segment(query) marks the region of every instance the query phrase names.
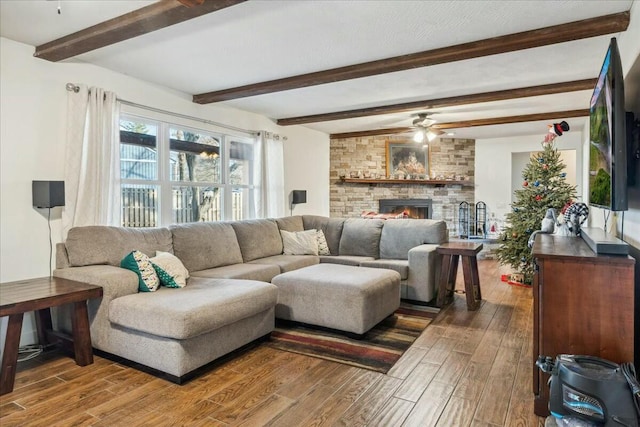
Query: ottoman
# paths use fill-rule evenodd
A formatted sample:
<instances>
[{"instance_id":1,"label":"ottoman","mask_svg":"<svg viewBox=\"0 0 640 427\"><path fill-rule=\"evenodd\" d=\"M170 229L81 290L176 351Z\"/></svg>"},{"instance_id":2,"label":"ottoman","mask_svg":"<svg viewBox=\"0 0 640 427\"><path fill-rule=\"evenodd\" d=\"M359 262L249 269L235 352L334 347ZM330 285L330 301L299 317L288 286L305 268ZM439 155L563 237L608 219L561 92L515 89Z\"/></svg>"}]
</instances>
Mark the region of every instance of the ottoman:
<instances>
[{"instance_id":1,"label":"ottoman","mask_svg":"<svg viewBox=\"0 0 640 427\"><path fill-rule=\"evenodd\" d=\"M272 279L272 283L278 287L278 301L275 308L276 318L300 322L339 330L361 335L395 311L400 306L400 275L396 271L383 269L330 264L318 264L278 275Z\"/></svg>"}]
</instances>

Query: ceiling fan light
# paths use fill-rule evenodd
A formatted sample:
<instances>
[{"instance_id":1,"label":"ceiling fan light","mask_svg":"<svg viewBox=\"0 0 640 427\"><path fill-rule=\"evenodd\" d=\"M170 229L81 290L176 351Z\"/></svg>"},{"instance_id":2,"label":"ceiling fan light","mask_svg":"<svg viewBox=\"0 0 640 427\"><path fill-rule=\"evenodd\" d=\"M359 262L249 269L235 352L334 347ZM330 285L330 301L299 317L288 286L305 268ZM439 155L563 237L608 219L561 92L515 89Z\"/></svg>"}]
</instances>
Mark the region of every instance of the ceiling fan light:
<instances>
[{"instance_id":1,"label":"ceiling fan light","mask_svg":"<svg viewBox=\"0 0 640 427\"><path fill-rule=\"evenodd\" d=\"M438 135L435 133L431 131L428 131L426 134L427 140L430 142L434 140Z\"/></svg>"},{"instance_id":2,"label":"ceiling fan light","mask_svg":"<svg viewBox=\"0 0 640 427\"><path fill-rule=\"evenodd\" d=\"M413 137L414 142L419 143L420 143L424 140L425 136L425 134L423 130L417 130Z\"/></svg>"}]
</instances>

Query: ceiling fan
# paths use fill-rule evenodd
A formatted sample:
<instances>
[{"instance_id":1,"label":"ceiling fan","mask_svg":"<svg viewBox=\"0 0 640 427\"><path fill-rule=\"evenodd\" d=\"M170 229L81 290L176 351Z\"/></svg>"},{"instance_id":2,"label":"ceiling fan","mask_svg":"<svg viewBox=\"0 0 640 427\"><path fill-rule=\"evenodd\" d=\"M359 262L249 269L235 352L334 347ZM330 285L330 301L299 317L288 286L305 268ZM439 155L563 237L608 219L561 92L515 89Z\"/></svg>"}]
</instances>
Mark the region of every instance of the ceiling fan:
<instances>
[{"instance_id":1,"label":"ceiling fan","mask_svg":"<svg viewBox=\"0 0 640 427\"><path fill-rule=\"evenodd\" d=\"M429 116L435 113L426 112L418 113L414 116L418 116L412 122L416 130L413 136L413 140L418 143L423 142L425 138L430 142L439 136L446 133L445 132L432 126L436 121L432 119Z\"/></svg>"}]
</instances>

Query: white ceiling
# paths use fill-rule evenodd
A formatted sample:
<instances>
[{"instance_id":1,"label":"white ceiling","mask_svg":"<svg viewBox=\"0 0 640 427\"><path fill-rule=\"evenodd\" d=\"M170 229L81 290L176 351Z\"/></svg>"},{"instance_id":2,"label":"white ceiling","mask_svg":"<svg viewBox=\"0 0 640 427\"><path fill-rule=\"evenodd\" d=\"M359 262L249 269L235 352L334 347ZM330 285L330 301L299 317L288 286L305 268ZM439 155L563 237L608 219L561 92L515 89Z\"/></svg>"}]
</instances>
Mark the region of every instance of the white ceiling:
<instances>
[{"instance_id":1,"label":"white ceiling","mask_svg":"<svg viewBox=\"0 0 640 427\"><path fill-rule=\"evenodd\" d=\"M634 0L438 1L262 1L252 0L164 29L80 55L67 61L87 62L190 94L196 94L438 48L630 10ZM604 36L422 68L227 101L221 104L261 114L274 119L324 113L592 78L597 76L612 34ZM2 1L0 5L0 36L36 46L152 3L143 1ZM437 121L444 122L588 108L590 90L569 93L437 109ZM328 133L348 132L411 125L411 112L314 123L305 126ZM456 137L483 138L539 133L546 128L546 122L455 129ZM585 119L568 119L570 125L581 128ZM62 13L57 15L58 3Z\"/></svg>"}]
</instances>

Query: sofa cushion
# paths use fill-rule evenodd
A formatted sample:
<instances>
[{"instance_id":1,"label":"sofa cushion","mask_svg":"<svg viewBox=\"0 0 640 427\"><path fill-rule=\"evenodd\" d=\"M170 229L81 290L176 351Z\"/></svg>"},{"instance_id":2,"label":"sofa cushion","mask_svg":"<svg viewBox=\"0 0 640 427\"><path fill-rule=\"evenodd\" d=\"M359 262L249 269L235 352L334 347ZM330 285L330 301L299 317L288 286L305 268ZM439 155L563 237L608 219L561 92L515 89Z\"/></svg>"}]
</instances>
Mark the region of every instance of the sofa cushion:
<instances>
[{"instance_id":1,"label":"sofa cushion","mask_svg":"<svg viewBox=\"0 0 640 427\"><path fill-rule=\"evenodd\" d=\"M424 219L406 219L404 220L393 220L385 221L382 231L380 241L380 258L385 259L408 259L408 251L412 248L424 244L439 244L447 241L447 234L446 223L440 220Z\"/></svg>"},{"instance_id":2,"label":"sofa cushion","mask_svg":"<svg viewBox=\"0 0 640 427\"><path fill-rule=\"evenodd\" d=\"M302 215L303 221L304 229L313 229L322 230L325 236L331 255L339 255L339 250L340 240L342 233L345 219L337 218L330 218L321 216L309 215Z\"/></svg>"},{"instance_id":3,"label":"sofa cushion","mask_svg":"<svg viewBox=\"0 0 640 427\"><path fill-rule=\"evenodd\" d=\"M218 278L255 280L267 282L271 282L272 278L279 274L280 274L280 268L276 265L242 263L218 267L199 271L191 273L191 277Z\"/></svg>"},{"instance_id":4,"label":"sofa cushion","mask_svg":"<svg viewBox=\"0 0 640 427\"><path fill-rule=\"evenodd\" d=\"M154 292L159 288L160 284L159 278L149 257L143 253L137 250L131 252L121 260L120 266L125 269L132 271L138 276L138 290L141 292Z\"/></svg>"},{"instance_id":5,"label":"sofa cushion","mask_svg":"<svg viewBox=\"0 0 640 427\"><path fill-rule=\"evenodd\" d=\"M248 262L260 258L282 254L283 250L282 239L275 220L265 219L260 219L256 220L248 220L238 221L230 223L234 228L241 251L244 262Z\"/></svg>"},{"instance_id":6,"label":"sofa cushion","mask_svg":"<svg viewBox=\"0 0 640 427\"><path fill-rule=\"evenodd\" d=\"M379 259L375 260L367 261L362 261L359 265L363 267L378 268L393 270L399 273L401 277L401 280L407 280L409 273L409 264L408 260Z\"/></svg>"},{"instance_id":7,"label":"sofa cushion","mask_svg":"<svg viewBox=\"0 0 640 427\"><path fill-rule=\"evenodd\" d=\"M156 251L173 252L171 231L166 228L143 228L139 229L107 226L85 226L70 228L65 244L69 260L69 264L73 267L105 264L119 267L122 259L133 250L138 250L149 256L154 256Z\"/></svg>"},{"instance_id":8,"label":"sofa cushion","mask_svg":"<svg viewBox=\"0 0 640 427\"><path fill-rule=\"evenodd\" d=\"M188 271L195 271L243 262L242 257L237 239L234 230L228 223L220 222L199 222L173 225L169 227L173 235L174 254L181 260Z\"/></svg>"},{"instance_id":9,"label":"sofa cushion","mask_svg":"<svg viewBox=\"0 0 640 427\"><path fill-rule=\"evenodd\" d=\"M290 232L283 230L280 231L283 243L283 251L284 255L318 255L318 247L319 249L317 234L317 230L313 229L313 230L300 231L296 232Z\"/></svg>"},{"instance_id":10,"label":"sofa cushion","mask_svg":"<svg viewBox=\"0 0 640 427\"><path fill-rule=\"evenodd\" d=\"M377 219L370 219L350 218L345 221L340 242L339 255L347 255L366 256L375 258L379 258L379 248L381 232L385 221Z\"/></svg>"},{"instance_id":11,"label":"sofa cushion","mask_svg":"<svg viewBox=\"0 0 640 427\"><path fill-rule=\"evenodd\" d=\"M279 230L283 230L291 232L303 231L304 227L302 217L303 216L292 216L279 218L275 219Z\"/></svg>"},{"instance_id":12,"label":"sofa cushion","mask_svg":"<svg viewBox=\"0 0 640 427\"><path fill-rule=\"evenodd\" d=\"M109 305L109 320L119 326L154 335L174 339L189 339L249 317L274 307L277 300L277 287L268 283L249 280L237 280L192 278L188 287L180 289L162 288L151 294L134 294L115 299Z\"/></svg>"},{"instance_id":13,"label":"sofa cushion","mask_svg":"<svg viewBox=\"0 0 640 427\"><path fill-rule=\"evenodd\" d=\"M174 287L182 287L186 286L186 281L189 276L189 273L179 258L172 254L167 252L157 251L155 256L150 259L154 266L163 286ZM169 276L168 278L164 278L163 273Z\"/></svg>"},{"instance_id":14,"label":"sofa cushion","mask_svg":"<svg viewBox=\"0 0 640 427\"><path fill-rule=\"evenodd\" d=\"M311 255L276 255L269 257L261 258L250 262L250 264L256 264L273 265L278 266L280 272L285 272L317 264L319 263L319 257Z\"/></svg>"}]
</instances>

